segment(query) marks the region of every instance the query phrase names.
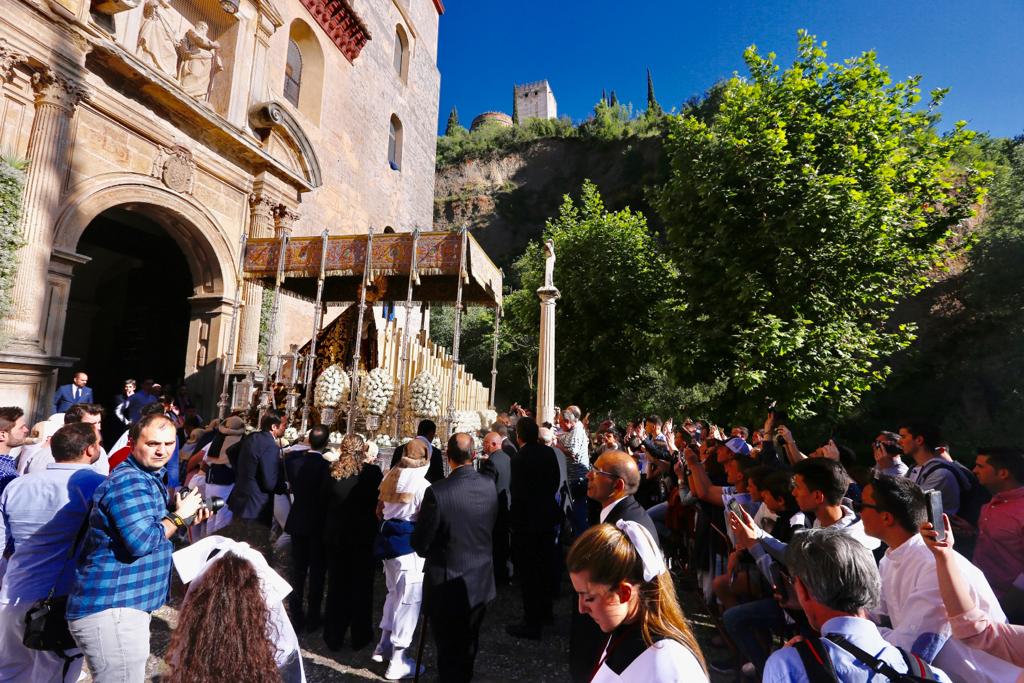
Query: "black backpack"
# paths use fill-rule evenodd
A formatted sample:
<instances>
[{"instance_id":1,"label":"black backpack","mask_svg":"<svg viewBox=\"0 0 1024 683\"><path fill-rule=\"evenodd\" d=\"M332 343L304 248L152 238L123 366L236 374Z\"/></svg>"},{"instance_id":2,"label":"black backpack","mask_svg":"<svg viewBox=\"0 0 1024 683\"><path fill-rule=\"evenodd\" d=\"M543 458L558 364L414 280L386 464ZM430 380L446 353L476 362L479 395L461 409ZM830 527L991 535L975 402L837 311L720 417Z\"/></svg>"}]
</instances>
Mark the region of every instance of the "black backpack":
<instances>
[{"instance_id":1,"label":"black backpack","mask_svg":"<svg viewBox=\"0 0 1024 683\"><path fill-rule=\"evenodd\" d=\"M923 465L917 477L918 481L924 478L927 468L927 474L939 469L944 469L950 471L954 474L960 490L960 504L957 515L977 527L982 506L991 500L991 494L982 486L973 472L965 466L958 462L951 462L938 458L934 458Z\"/></svg>"},{"instance_id":2,"label":"black backpack","mask_svg":"<svg viewBox=\"0 0 1024 683\"><path fill-rule=\"evenodd\" d=\"M897 648L900 652L907 666L907 673L899 673L887 663L873 656L861 649L839 634L826 634L825 638L849 653L872 670L886 677L894 683L934 683L937 679L935 671L927 662L901 648ZM797 642L794 646L801 658L809 683L840 683L827 651L820 638L806 639Z\"/></svg>"}]
</instances>

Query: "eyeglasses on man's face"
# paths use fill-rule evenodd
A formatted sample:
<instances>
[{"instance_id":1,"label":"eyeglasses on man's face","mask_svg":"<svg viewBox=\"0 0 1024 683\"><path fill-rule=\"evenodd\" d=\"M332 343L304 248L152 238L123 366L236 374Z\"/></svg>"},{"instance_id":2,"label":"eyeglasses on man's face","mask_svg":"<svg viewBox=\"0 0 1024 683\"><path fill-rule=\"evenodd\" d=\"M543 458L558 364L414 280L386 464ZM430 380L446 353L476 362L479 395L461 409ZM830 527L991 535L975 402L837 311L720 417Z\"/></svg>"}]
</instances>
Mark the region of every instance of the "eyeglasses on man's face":
<instances>
[{"instance_id":1,"label":"eyeglasses on man's face","mask_svg":"<svg viewBox=\"0 0 1024 683\"><path fill-rule=\"evenodd\" d=\"M601 475L613 479L621 479L622 477L618 475L608 472L601 470L591 464L590 471L596 475Z\"/></svg>"}]
</instances>

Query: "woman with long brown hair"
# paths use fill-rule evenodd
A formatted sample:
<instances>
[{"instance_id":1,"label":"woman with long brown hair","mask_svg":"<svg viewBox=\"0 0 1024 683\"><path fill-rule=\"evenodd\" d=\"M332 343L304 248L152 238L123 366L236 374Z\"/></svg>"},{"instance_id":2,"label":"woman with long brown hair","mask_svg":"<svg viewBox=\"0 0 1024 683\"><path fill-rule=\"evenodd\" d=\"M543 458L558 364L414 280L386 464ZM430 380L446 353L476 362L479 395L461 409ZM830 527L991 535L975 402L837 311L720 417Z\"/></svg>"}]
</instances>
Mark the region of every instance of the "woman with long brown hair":
<instances>
[{"instance_id":1,"label":"woman with long brown hair","mask_svg":"<svg viewBox=\"0 0 1024 683\"><path fill-rule=\"evenodd\" d=\"M592 683L609 683L613 681L643 681L647 683L692 682L709 680L703 656L679 605L673 582L660 551L649 531L636 522L620 521L616 525L600 524L590 528L577 539L569 552L566 563L578 600L579 612L589 615L608 637L600 657L593 665Z\"/></svg>"},{"instance_id":2,"label":"woman with long brown hair","mask_svg":"<svg viewBox=\"0 0 1024 683\"><path fill-rule=\"evenodd\" d=\"M328 563L326 612L324 618L324 640L331 650L341 649L347 632L351 631L351 645L356 651L373 641L372 610L372 594L375 564L373 545L378 525L376 514L378 491L383 475L378 467L366 464L366 446L362 436L351 434L344 437L339 448L339 457L331 466L324 490L326 516L324 532Z\"/></svg>"},{"instance_id":3,"label":"woman with long brown hair","mask_svg":"<svg viewBox=\"0 0 1024 683\"><path fill-rule=\"evenodd\" d=\"M266 683L272 681L304 681L295 633L281 634L281 626L288 620L278 599L280 615L275 618L264 590L259 572L251 560L228 550L211 560L192 583L182 605L177 626L173 631L166 657L170 670L162 679L166 683L220 683L225 680L240 683ZM212 537L203 542L203 548L222 541L234 545L228 538ZM289 652L279 651L278 642L295 641Z\"/></svg>"}]
</instances>

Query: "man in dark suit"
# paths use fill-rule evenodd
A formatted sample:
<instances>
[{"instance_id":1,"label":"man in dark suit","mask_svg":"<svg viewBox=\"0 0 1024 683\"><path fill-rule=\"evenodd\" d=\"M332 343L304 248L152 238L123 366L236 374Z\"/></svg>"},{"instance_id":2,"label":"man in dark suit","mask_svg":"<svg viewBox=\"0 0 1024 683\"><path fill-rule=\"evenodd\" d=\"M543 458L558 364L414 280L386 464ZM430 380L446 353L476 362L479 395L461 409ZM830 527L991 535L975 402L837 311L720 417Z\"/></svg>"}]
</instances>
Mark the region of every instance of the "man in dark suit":
<instances>
[{"instance_id":1,"label":"man in dark suit","mask_svg":"<svg viewBox=\"0 0 1024 683\"><path fill-rule=\"evenodd\" d=\"M515 572L521 581L524 617L522 623L507 625L506 631L510 636L540 640L543 623L552 617L553 589L551 578L553 570L554 546L561 513L558 503L559 470L554 450L539 442L539 427L533 418L521 417L515 426L519 450L511 463L511 497L510 521Z\"/></svg>"},{"instance_id":2,"label":"man in dark suit","mask_svg":"<svg viewBox=\"0 0 1024 683\"><path fill-rule=\"evenodd\" d=\"M243 439L238 445L238 455L232 462L236 477L235 486L226 502L233 516L232 521L222 530L221 534L238 541L247 543L269 557L270 543L270 530L273 513L273 495L278 492L284 493L284 487L279 491L281 455L277 439L282 436L286 427L286 420L277 410L268 410L260 420L260 431Z\"/></svg>"},{"instance_id":3,"label":"man in dark suit","mask_svg":"<svg viewBox=\"0 0 1024 683\"><path fill-rule=\"evenodd\" d=\"M289 609L291 620L298 632L306 628L312 632L320 627L326 568L325 546L322 540L325 510L322 492L331 464L321 456L328 443L329 430L325 425L317 424L311 428L308 435L309 449L292 452L286 456L284 463L286 482L292 496L291 507L284 529L291 536L292 570L292 591L289 595ZM309 580L308 610L302 609L307 575Z\"/></svg>"},{"instance_id":4,"label":"man in dark suit","mask_svg":"<svg viewBox=\"0 0 1024 683\"><path fill-rule=\"evenodd\" d=\"M443 463L443 455L440 449L433 446L433 441L436 435L437 426L432 420L424 419L418 425L416 438L424 441L431 455L428 470L425 478L429 483L434 483L444 478ZM405 443L395 449L391 465L392 468L397 467L401 461L405 448Z\"/></svg>"},{"instance_id":5,"label":"man in dark suit","mask_svg":"<svg viewBox=\"0 0 1024 683\"><path fill-rule=\"evenodd\" d=\"M72 383L60 386L55 394L53 403L54 407L54 413L63 413L74 404L81 403L93 403L93 393L91 388L87 387L88 377L86 373L82 371L76 371L73 377Z\"/></svg>"},{"instance_id":6,"label":"man in dark suit","mask_svg":"<svg viewBox=\"0 0 1024 683\"><path fill-rule=\"evenodd\" d=\"M491 427L491 431L498 433L501 438L501 446L502 450L511 457L515 456L518 451L516 444L509 437L509 429L507 425L500 421L495 421Z\"/></svg>"},{"instance_id":7,"label":"man in dark suit","mask_svg":"<svg viewBox=\"0 0 1024 683\"><path fill-rule=\"evenodd\" d=\"M606 451L593 463L587 475L587 496L601 506L598 522L614 525L621 520L637 522L649 531L657 544L658 540L657 529L647 513L633 497L640 484L640 472L633 457L623 451ZM589 681L607 638L593 620L574 608L570 626L570 677L575 682Z\"/></svg>"},{"instance_id":8,"label":"man in dark suit","mask_svg":"<svg viewBox=\"0 0 1024 683\"><path fill-rule=\"evenodd\" d=\"M478 471L494 479L498 502L498 515L494 532L493 555L495 579L498 584L507 584L510 578L509 555L509 512L510 506L511 458L502 448L502 438L499 433L492 431L485 436L483 442L484 457Z\"/></svg>"},{"instance_id":9,"label":"man in dark suit","mask_svg":"<svg viewBox=\"0 0 1024 683\"><path fill-rule=\"evenodd\" d=\"M426 492L411 541L412 548L426 560L424 570L424 611L429 619L437 651L439 680L449 683L467 682L472 679L480 629L488 604L496 595L492 564L492 533L497 516L497 501L493 482L472 467L473 440L469 434L452 435L448 442L447 455L451 471L448 477L431 485Z\"/></svg>"}]
</instances>

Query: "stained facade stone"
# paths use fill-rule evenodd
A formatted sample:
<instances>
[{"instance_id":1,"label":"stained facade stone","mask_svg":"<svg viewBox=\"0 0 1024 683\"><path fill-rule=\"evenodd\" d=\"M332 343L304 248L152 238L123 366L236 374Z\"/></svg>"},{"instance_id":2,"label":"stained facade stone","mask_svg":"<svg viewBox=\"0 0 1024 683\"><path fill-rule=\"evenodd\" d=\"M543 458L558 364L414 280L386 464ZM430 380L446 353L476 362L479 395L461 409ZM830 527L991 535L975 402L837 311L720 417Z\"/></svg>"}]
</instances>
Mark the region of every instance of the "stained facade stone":
<instances>
[{"instance_id":1,"label":"stained facade stone","mask_svg":"<svg viewBox=\"0 0 1024 683\"><path fill-rule=\"evenodd\" d=\"M59 374L81 361L63 348L70 290L90 258L78 252L82 235L96 219L115 210L159 227L181 252L192 284L182 376L210 414L218 393L223 370L253 366L261 296L258 286L237 293L236 272L242 236L274 236L274 216L297 236L354 233L391 226L400 231L431 226L439 78L436 62L439 18L444 7L436 0L239 0L237 13L227 14L215 0L8 0L0 17L0 150L30 160L22 227L30 242L21 252L12 313L0 325L0 405L22 405L32 417L44 415ZM313 308L308 302L282 297L278 352L310 334ZM298 107L283 96L290 41L298 45L302 68ZM388 164L389 123L394 115L402 124L401 170ZM349 23L325 24L313 14L321 6L344 10ZM82 334L90 334L88 315L75 317ZM231 314L237 294L243 305L236 321ZM396 70L395 49L403 50L403 69ZM237 329L235 348L229 348L232 327Z\"/></svg>"}]
</instances>

